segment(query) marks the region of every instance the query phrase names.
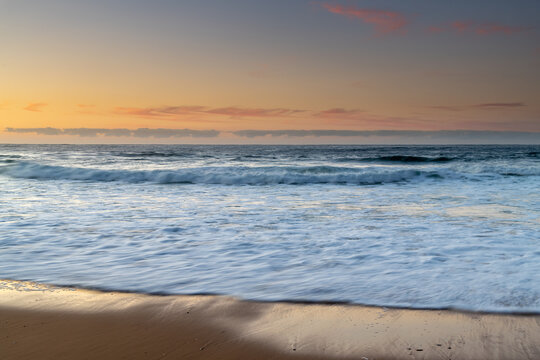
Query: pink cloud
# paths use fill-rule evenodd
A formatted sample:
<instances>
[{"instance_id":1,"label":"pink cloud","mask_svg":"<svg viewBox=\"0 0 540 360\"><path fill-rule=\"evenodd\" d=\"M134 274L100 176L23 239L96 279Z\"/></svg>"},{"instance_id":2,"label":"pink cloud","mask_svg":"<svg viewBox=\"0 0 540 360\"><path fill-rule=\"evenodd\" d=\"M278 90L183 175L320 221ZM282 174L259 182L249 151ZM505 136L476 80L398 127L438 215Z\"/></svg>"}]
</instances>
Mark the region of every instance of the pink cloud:
<instances>
[{"instance_id":1,"label":"pink cloud","mask_svg":"<svg viewBox=\"0 0 540 360\"><path fill-rule=\"evenodd\" d=\"M158 108L157 107L156 112L169 115L186 115L198 112L204 112L206 108L207 107L201 106L166 106L164 107Z\"/></svg>"},{"instance_id":2,"label":"pink cloud","mask_svg":"<svg viewBox=\"0 0 540 360\"><path fill-rule=\"evenodd\" d=\"M345 109L341 108L334 108L326 110L316 113L314 116L322 118L326 118L347 119L358 117L364 113L363 111L354 109L350 110Z\"/></svg>"},{"instance_id":3,"label":"pink cloud","mask_svg":"<svg viewBox=\"0 0 540 360\"><path fill-rule=\"evenodd\" d=\"M233 117L278 117L289 116L298 113L303 112L302 110L298 110L281 108L250 108L228 107L223 108L217 108L205 111L207 113L212 114L227 115Z\"/></svg>"},{"instance_id":4,"label":"pink cloud","mask_svg":"<svg viewBox=\"0 0 540 360\"><path fill-rule=\"evenodd\" d=\"M25 107L24 106L24 110L35 112L41 112L43 108L44 107L48 105L47 103L31 103Z\"/></svg>"},{"instance_id":5,"label":"pink cloud","mask_svg":"<svg viewBox=\"0 0 540 360\"><path fill-rule=\"evenodd\" d=\"M451 106L437 105L435 106L429 106L429 108L438 110L451 111L462 111L466 108L457 106Z\"/></svg>"},{"instance_id":6,"label":"pink cloud","mask_svg":"<svg viewBox=\"0 0 540 360\"><path fill-rule=\"evenodd\" d=\"M497 109L510 109L523 107L528 106L522 102L495 102L493 103L484 103L471 105L461 106L447 106L443 105L433 106L429 106L429 108L438 110L451 111L464 111L474 109L490 110Z\"/></svg>"},{"instance_id":7,"label":"pink cloud","mask_svg":"<svg viewBox=\"0 0 540 360\"><path fill-rule=\"evenodd\" d=\"M451 23L451 28L460 33L462 33L468 30L469 30L472 25L472 23L467 21L455 21Z\"/></svg>"},{"instance_id":8,"label":"pink cloud","mask_svg":"<svg viewBox=\"0 0 540 360\"><path fill-rule=\"evenodd\" d=\"M347 7L326 3L321 5L327 10L332 13L349 17L359 19L368 24L373 25L376 33L381 34L387 34L397 32L405 33L404 27L408 24L406 17L400 13L391 11L370 9L360 9L353 6Z\"/></svg>"},{"instance_id":9,"label":"pink cloud","mask_svg":"<svg viewBox=\"0 0 540 360\"><path fill-rule=\"evenodd\" d=\"M177 116L206 114L209 115L222 115L232 117L284 117L291 116L295 114L303 112L303 110L280 108L246 108L233 106L220 108L211 108L203 106L165 106L161 107L138 108L136 107L116 107L112 112L119 115L137 116L147 118L169 118Z\"/></svg>"},{"instance_id":10,"label":"pink cloud","mask_svg":"<svg viewBox=\"0 0 540 360\"><path fill-rule=\"evenodd\" d=\"M504 25L496 24L481 24L483 25L478 25L475 29L476 34L481 35L487 35L497 33L511 34L527 32L533 28L527 27L513 27Z\"/></svg>"},{"instance_id":11,"label":"pink cloud","mask_svg":"<svg viewBox=\"0 0 540 360\"><path fill-rule=\"evenodd\" d=\"M523 107L527 105L521 102L497 102L495 103L486 103L473 105L473 107L485 109L506 108L512 108Z\"/></svg>"},{"instance_id":12,"label":"pink cloud","mask_svg":"<svg viewBox=\"0 0 540 360\"><path fill-rule=\"evenodd\" d=\"M431 26L427 28L427 32L432 33L450 32L465 33L471 33L479 35L506 34L508 35L513 34L529 32L534 28L531 27L511 26L495 23L475 23L471 21L455 21L445 25Z\"/></svg>"}]
</instances>

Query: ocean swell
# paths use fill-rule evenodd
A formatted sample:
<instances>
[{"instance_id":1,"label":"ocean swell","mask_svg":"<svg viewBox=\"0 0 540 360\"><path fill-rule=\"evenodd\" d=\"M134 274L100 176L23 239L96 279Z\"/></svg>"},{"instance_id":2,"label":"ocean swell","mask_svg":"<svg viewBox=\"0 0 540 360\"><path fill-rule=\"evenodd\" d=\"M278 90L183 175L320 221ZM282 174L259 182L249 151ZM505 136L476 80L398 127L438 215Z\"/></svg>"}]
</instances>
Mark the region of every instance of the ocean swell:
<instances>
[{"instance_id":1,"label":"ocean swell","mask_svg":"<svg viewBox=\"0 0 540 360\"><path fill-rule=\"evenodd\" d=\"M388 162L393 163L441 163L450 162L456 159L444 156L432 157L417 156L401 155L392 155L390 156L371 157L357 158L341 158L337 160L340 162L348 162L352 161L361 162L379 162L384 163Z\"/></svg>"}]
</instances>

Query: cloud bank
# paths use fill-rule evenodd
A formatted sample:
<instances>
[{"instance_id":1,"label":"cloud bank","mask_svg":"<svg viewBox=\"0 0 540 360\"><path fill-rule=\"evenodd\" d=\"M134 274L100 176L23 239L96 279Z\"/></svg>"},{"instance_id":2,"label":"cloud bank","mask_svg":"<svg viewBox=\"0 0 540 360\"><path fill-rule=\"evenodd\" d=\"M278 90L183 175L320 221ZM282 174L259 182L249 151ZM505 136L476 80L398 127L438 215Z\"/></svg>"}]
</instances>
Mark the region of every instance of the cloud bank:
<instances>
[{"instance_id":1,"label":"cloud bank","mask_svg":"<svg viewBox=\"0 0 540 360\"><path fill-rule=\"evenodd\" d=\"M491 131L461 130L422 131L416 130L377 130L369 131L347 130L240 130L231 132L238 136L247 137L273 136L304 137L312 136L317 137L331 136L344 137L403 137L438 137L436 138L474 136L483 137L497 135L519 136L534 137L540 138L540 133L518 132Z\"/></svg>"},{"instance_id":2,"label":"cloud bank","mask_svg":"<svg viewBox=\"0 0 540 360\"><path fill-rule=\"evenodd\" d=\"M189 138L216 138L224 134L226 139L242 138L255 140L258 138L264 142L264 138L275 138L292 139L312 138L330 139L351 139L374 143L422 143L466 143L470 144L479 143L521 143L540 144L540 132L496 131L468 130L451 130L431 131L409 130L374 130L370 131L356 130L307 130L303 129L293 130L247 130L227 131L159 128L154 129L146 128L141 128L133 130L125 129L77 128L62 129L49 127L42 128L6 128L5 131L9 133L47 135L48 136L69 135L83 137L120 137L160 139Z\"/></svg>"},{"instance_id":3,"label":"cloud bank","mask_svg":"<svg viewBox=\"0 0 540 360\"><path fill-rule=\"evenodd\" d=\"M63 129L48 127L43 128L6 128L4 131L14 133L28 133L40 135L73 135L83 137L94 137L98 136L119 137L155 138L180 138L184 137L207 138L217 137L221 132L214 130L173 129L157 128L155 129L141 128L133 130L127 129L114 129L92 128L73 128Z\"/></svg>"}]
</instances>

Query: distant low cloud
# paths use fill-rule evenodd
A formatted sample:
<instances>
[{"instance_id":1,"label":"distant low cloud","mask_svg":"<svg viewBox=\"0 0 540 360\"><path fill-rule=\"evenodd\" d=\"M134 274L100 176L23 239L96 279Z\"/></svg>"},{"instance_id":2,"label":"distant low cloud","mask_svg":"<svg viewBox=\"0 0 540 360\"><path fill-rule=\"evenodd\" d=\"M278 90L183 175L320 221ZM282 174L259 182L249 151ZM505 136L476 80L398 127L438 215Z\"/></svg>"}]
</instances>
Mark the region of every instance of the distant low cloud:
<instances>
[{"instance_id":1,"label":"distant low cloud","mask_svg":"<svg viewBox=\"0 0 540 360\"><path fill-rule=\"evenodd\" d=\"M70 128L66 129L63 129L61 135L74 135L84 137L94 137L102 135L103 136L131 136L131 130L127 129L110 129L88 128Z\"/></svg>"},{"instance_id":2,"label":"distant low cloud","mask_svg":"<svg viewBox=\"0 0 540 360\"><path fill-rule=\"evenodd\" d=\"M405 26L409 23L405 15L401 13L392 11L371 9L364 9L351 6L344 6L336 4L325 3L321 5L329 12L351 18L355 18L373 26L376 33L378 34L401 33L405 33Z\"/></svg>"},{"instance_id":3,"label":"distant low cloud","mask_svg":"<svg viewBox=\"0 0 540 360\"><path fill-rule=\"evenodd\" d=\"M387 138L406 139L422 141L431 140L435 141L446 140L461 143L465 142L472 143L486 141L506 142L519 141L519 142L528 141L531 143L540 143L540 132L487 131L461 130L426 131L408 130L381 130L367 131L345 130L239 130L231 133L237 136L251 138L268 136L275 137L362 137L367 138L371 137L382 138Z\"/></svg>"},{"instance_id":4,"label":"distant low cloud","mask_svg":"<svg viewBox=\"0 0 540 360\"><path fill-rule=\"evenodd\" d=\"M33 133L41 135L62 135L63 131L61 129L49 127L41 128L11 128L9 127L5 129L6 132L19 133Z\"/></svg>"},{"instance_id":5,"label":"distant low cloud","mask_svg":"<svg viewBox=\"0 0 540 360\"><path fill-rule=\"evenodd\" d=\"M22 109L29 111L36 112L41 112L44 107L48 105L47 103L31 103Z\"/></svg>"},{"instance_id":6,"label":"distant low cloud","mask_svg":"<svg viewBox=\"0 0 540 360\"><path fill-rule=\"evenodd\" d=\"M351 137L358 136L369 136L368 134L372 132L361 131L345 130L240 130L232 132L235 135L242 137L246 137L251 138L255 137L268 136L276 137L280 136L295 137L302 137L313 136L317 137L328 136Z\"/></svg>"},{"instance_id":7,"label":"distant low cloud","mask_svg":"<svg viewBox=\"0 0 540 360\"><path fill-rule=\"evenodd\" d=\"M139 129L132 131L132 136L139 137L169 138L184 137L210 138L219 136L221 132L214 130L203 130L181 129L159 129L139 128Z\"/></svg>"},{"instance_id":8,"label":"distant low cloud","mask_svg":"<svg viewBox=\"0 0 540 360\"><path fill-rule=\"evenodd\" d=\"M298 137L306 137L310 136L321 137L329 136L346 137L367 137L376 136L380 137L409 136L417 137L418 136L435 135L448 134L450 133L457 134L465 133L464 131L427 131L405 130L379 130L369 131L347 130L242 130L233 132L234 135L245 137L251 137L270 136L275 137L279 136ZM474 131L468 131L467 133L477 133Z\"/></svg>"},{"instance_id":9,"label":"distant low cloud","mask_svg":"<svg viewBox=\"0 0 540 360\"><path fill-rule=\"evenodd\" d=\"M294 130L242 130L227 132L212 130L174 129L160 128L155 129L141 128L133 130L125 129L76 128L64 129L46 127L44 128L6 128L5 131L9 133L35 134L42 135L74 135L84 137L123 137L157 139L192 138L215 138L223 134L227 134L246 139L253 139L265 137L298 139L303 138L327 138L327 140L320 139L320 142L331 141L332 138L341 138L368 143L510 143L525 143L536 144L540 143L540 132L490 131L460 130L427 131L413 130L375 130L371 131L355 130L306 130L302 129Z\"/></svg>"},{"instance_id":10,"label":"distant low cloud","mask_svg":"<svg viewBox=\"0 0 540 360\"><path fill-rule=\"evenodd\" d=\"M171 129L165 129L159 128L155 129L141 128L135 130L125 129L113 129L91 128L72 128L62 129L49 127L41 128L8 128L4 131L14 133L31 133L39 135L73 135L83 137L110 136L119 137L157 138L171 138L190 137L205 138L217 137L221 132L214 130Z\"/></svg>"}]
</instances>

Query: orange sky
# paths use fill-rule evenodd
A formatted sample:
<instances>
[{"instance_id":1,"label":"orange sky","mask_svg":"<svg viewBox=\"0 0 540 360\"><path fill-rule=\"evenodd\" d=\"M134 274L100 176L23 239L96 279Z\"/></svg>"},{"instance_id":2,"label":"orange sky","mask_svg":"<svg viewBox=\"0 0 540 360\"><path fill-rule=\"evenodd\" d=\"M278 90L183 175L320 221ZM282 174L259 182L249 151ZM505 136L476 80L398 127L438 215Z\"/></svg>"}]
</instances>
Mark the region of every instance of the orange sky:
<instances>
[{"instance_id":1,"label":"orange sky","mask_svg":"<svg viewBox=\"0 0 540 360\"><path fill-rule=\"evenodd\" d=\"M48 128L62 129L85 128L126 129L147 128L213 130L220 131L217 142L243 142L228 132L242 130L474 130L540 132L540 54L537 30L539 5L529 1L503 9L503 2L486 11L457 6L440 18L432 14L433 10L413 0L408 7L396 1L367 1L366 9L354 1L312 3L308 1L245 4L240 1L222 2L204 1L193 4L174 4L159 0L153 6L137 1L128 5L125 1L84 4L56 0L46 5L38 1L6 2L0 15L0 38L3 49L0 64L0 142L123 142L126 138L98 136L98 140L69 135L47 135L42 132L18 132L6 129Z\"/></svg>"}]
</instances>

